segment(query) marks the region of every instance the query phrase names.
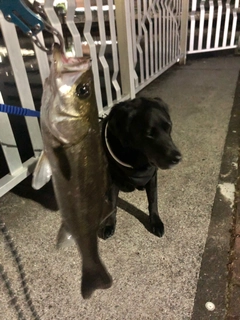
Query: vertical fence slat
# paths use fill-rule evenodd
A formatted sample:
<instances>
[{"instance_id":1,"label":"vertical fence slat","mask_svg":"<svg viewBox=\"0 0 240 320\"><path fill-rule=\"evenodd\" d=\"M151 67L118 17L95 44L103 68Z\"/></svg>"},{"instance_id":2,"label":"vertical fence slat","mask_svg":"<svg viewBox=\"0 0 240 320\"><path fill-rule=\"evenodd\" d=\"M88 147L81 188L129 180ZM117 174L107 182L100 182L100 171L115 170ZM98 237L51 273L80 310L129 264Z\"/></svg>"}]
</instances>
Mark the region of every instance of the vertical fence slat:
<instances>
[{"instance_id":1,"label":"vertical fence slat","mask_svg":"<svg viewBox=\"0 0 240 320\"><path fill-rule=\"evenodd\" d=\"M217 21L216 27L215 42L214 47L217 48L218 48L219 44L220 36L220 32L222 16L222 10L223 6L222 4L222 0L218 0L218 4Z\"/></svg>"},{"instance_id":2,"label":"vertical fence slat","mask_svg":"<svg viewBox=\"0 0 240 320\"><path fill-rule=\"evenodd\" d=\"M205 2L203 1L201 1L200 6L200 18L199 33L198 46L198 50L201 50L202 49L203 41L204 26L205 16Z\"/></svg>"},{"instance_id":3,"label":"vertical fence slat","mask_svg":"<svg viewBox=\"0 0 240 320\"><path fill-rule=\"evenodd\" d=\"M135 5L136 5L135 1L130 1L129 6L129 13L131 25L131 31L132 45L133 63L133 76L135 89L139 85L139 81L137 73L135 69L137 67L137 63L138 59L137 60L138 48L138 38L136 30L136 22Z\"/></svg>"},{"instance_id":4,"label":"vertical fence slat","mask_svg":"<svg viewBox=\"0 0 240 320\"><path fill-rule=\"evenodd\" d=\"M131 26L132 38L132 42L133 58L134 66L136 66L137 60L137 47L136 42L137 40L135 22L135 14L134 1L130 1L130 5L131 21Z\"/></svg>"},{"instance_id":5,"label":"vertical fence slat","mask_svg":"<svg viewBox=\"0 0 240 320\"><path fill-rule=\"evenodd\" d=\"M179 38L179 30L180 30L179 26L180 16L180 12L178 10L179 6L179 2L182 0L176 0L176 12L175 17L177 17L173 20L174 22L174 34L178 36L174 37L174 59L177 59L178 53L180 52L179 43L178 44Z\"/></svg>"},{"instance_id":6,"label":"vertical fence slat","mask_svg":"<svg viewBox=\"0 0 240 320\"><path fill-rule=\"evenodd\" d=\"M195 12L191 12L190 17L190 31L189 46L189 50L192 51L194 50L194 46L195 34L195 24L196 26L195 15L196 13Z\"/></svg>"},{"instance_id":7,"label":"vertical fence slat","mask_svg":"<svg viewBox=\"0 0 240 320\"><path fill-rule=\"evenodd\" d=\"M97 104L99 114L102 115L103 111L102 95L101 90L99 74L98 64L96 48L93 38L91 34L92 19L92 15L90 3L89 1L84 1L85 7L85 23L83 33L88 44L90 49L90 53L92 60L92 68L94 79L94 85Z\"/></svg>"},{"instance_id":8,"label":"vertical fence slat","mask_svg":"<svg viewBox=\"0 0 240 320\"><path fill-rule=\"evenodd\" d=\"M192 6L190 14L190 31L189 46L189 50L192 51L194 50L195 32L197 30L195 29L196 23L196 16L197 0L192 0Z\"/></svg>"},{"instance_id":9,"label":"vertical fence slat","mask_svg":"<svg viewBox=\"0 0 240 320\"><path fill-rule=\"evenodd\" d=\"M166 10L166 65L168 65L169 61L169 42L170 44L169 37L169 11L168 7L167 2L164 3Z\"/></svg>"},{"instance_id":10,"label":"vertical fence slat","mask_svg":"<svg viewBox=\"0 0 240 320\"><path fill-rule=\"evenodd\" d=\"M116 92L116 98L118 102L121 98L121 89L117 80L117 79L119 72L119 63L118 58L117 41L116 34L115 19L114 8L113 4L113 0L108 0L109 10L109 20L110 28L111 42L112 50L113 68L112 83Z\"/></svg>"},{"instance_id":11,"label":"vertical fence slat","mask_svg":"<svg viewBox=\"0 0 240 320\"><path fill-rule=\"evenodd\" d=\"M181 49L180 38L182 42L181 33L181 28L182 30L181 21L181 16L183 5L182 0L177 0L177 12L176 27L176 35L177 33L176 41L175 50L176 48L175 54L175 58L180 60L181 58L182 53ZM187 41L186 39L185 48L185 52L186 54L187 46ZM180 4L181 1L181 6ZM188 8L189 10L189 5Z\"/></svg>"},{"instance_id":12,"label":"vertical fence slat","mask_svg":"<svg viewBox=\"0 0 240 320\"><path fill-rule=\"evenodd\" d=\"M223 41L222 46L225 47L226 47L227 43L227 39L229 26L230 12L230 0L227 0L226 5L226 12L225 19L224 28Z\"/></svg>"},{"instance_id":13,"label":"vertical fence slat","mask_svg":"<svg viewBox=\"0 0 240 320\"><path fill-rule=\"evenodd\" d=\"M58 30L58 31L63 37L63 34L61 24L55 11L53 7L53 1L51 0L45 0L44 8L48 18L51 24L54 28ZM54 37L56 42L59 42L59 39L56 37Z\"/></svg>"},{"instance_id":14,"label":"vertical fence slat","mask_svg":"<svg viewBox=\"0 0 240 320\"><path fill-rule=\"evenodd\" d=\"M170 44L169 29L169 8L167 2L165 2L166 12L166 27L167 25L166 34L166 38L167 36L166 41L166 63L168 66L169 62L169 48Z\"/></svg>"},{"instance_id":15,"label":"vertical fence slat","mask_svg":"<svg viewBox=\"0 0 240 320\"><path fill-rule=\"evenodd\" d=\"M131 30L131 20L130 11L129 0L115 0L116 10L116 20L118 39L119 58L120 66L121 77L122 91L124 98L128 96L131 98L134 98L136 93L134 81L135 76L135 72L133 64L132 41L132 33L128 31Z\"/></svg>"},{"instance_id":16,"label":"vertical fence slat","mask_svg":"<svg viewBox=\"0 0 240 320\"><path fill-rule=\"evenodd\" d=\"M49 65L48 58L46 52L43 51L34 44L34 47L37 60L40 74L42 84L44 84L46 78L48 77L49 73ZM44 44L44 40L42 32L38 34L39 41Z\"/></svg>"},{"instance_id":17,"label":"vertical fence slat","mask_svg":"<svg viewBox=\"0 0 240 320\"><path fill-rule=\"evenodd\" d=\"M22 168L22 164L20 156L18 150L14 135L13 134L10 122L7 114L3 113L0 113L0 144L6 160L8 167L9 170L12 176L18 169ZM0 103L4 105L4 103L1 92L0 93Z\"/></svg>"},{"instance_id":18,"label":"vertical fence slat","mask_svg":"<svg viewBox=\"0 0 240 320\"><path fill-rule=\"evenodd\" d=\"M68 0L68 7L66 17L66 23L70 32L72 36L73 40L75 55L75 56L79 57L82 57L83 55L81 38L80 34L75 24L74 20L76 4L75 5L75 0Z\"/></svg>"},{"instance_id":19,"label":"vertical fence slat","mask_svg":"<svg viewBox=\"0 0 240 320\"><path fill-rule=\"evenodd\" d=\"M142 35L141 18L142 20L141 9L141 0L137 0L137 14L138 26L138 30L137 47L139 56L140 72L140 83L143 83L144 81L144 60L143 51L141 45Z\"/></svg>"},{"instance_id":20,"label":"vertical fence slat","mask_svg":"<svg viewBox=\"0 0 240 320\"><path fill-rule=\"evenodd\" d=\"M149 46L148 41L149 43L148 36L148 31L145 24L146 19L147 15L147 3L145 0L143 3L143 16L141 20L141 24L144 36L144 51L145 69L145 79L149 79Z\"/></svg>"},{"instance_id":21,"label":"vertical fence slat","mask_svg":"<svg viewBox=\"0 0 240 320\"><path fill-rule=\"evenodd\" d=\"M232 31L231 32L230 46L233 46L235 41L236 32L237 22L237 9L234 8L232 13L233 13Z\"/></svg>"},{"instance_id":22,"label":"vertical fence slat","mask_svg":"<svg viewBox=\"0 0 240 320\"><path fill-rule=\"evenodd\" d=\"M30 109L35 110L34 102L33 99L28 79L21 52L16 30L14 25L6 21L0 12L0 23L3 35L9 56L10 61L12 68L14 71L14 76L20 99L22 107ZM42 141L39 124L36 118L25 117L26 122L31 142L35 156L39 156L39 153L42 148ZM11 41L8 40L11 39Z\"/></svg>"},{"instance_id":23,"label":"vertical fence slat","mask_svg":"<svg viewBox=\"0 0 240 320\"><path fill-rule=\"evenodd\" d=\"M153 65L154 67L153 61L154 63L153 54L153 25L151 17L152 5L152 0L149 0L149 8L147 10L146 15L147 13L147 18L149 25L149 39L150 57L150 76L152 76L154 72L154 70Z\"/></svg>"},{"instance_id":24,"label":"vertical fence slat","mask_svg":"<svg viewBox=\"0 0 240 320\"><path fill-rule=\"evenodd\" d=\"M186 63L187 45L188 26L188 22L189 6L189 0L182 0L181 3L180 7L179 5L181 11L180 26L180 44L179 42L180 48L180 62L181 64Z\"/></svg>"},{"instance_id":25,"label":"vertical fence slat","mask_svg":"<svg viewBox=\"0 0 240 320\"><path fill-rule=\"evenodd\" d=\"M161 8L159 4L159 1L157 1L156 6L157 4L158 14L158 24L159 40L158 38L159 43L158 50L159 50L158 54L159 62L159 69L162 69L162 17Z\"/></svg>"},{"instance_id":26,"label":"vertical fence slat","mask_svg":"<svg viewBox=\"0 0 240 320\"><path fill-rule=\"evenodd\" d=\"M169 28L170 36L169 51L170 49L169 56L169 61L172 61L173 59L173 49L172 51L173 43L173 21L171 12L171 8L169 6L169 22L170 26Z\"/></svg>"},{"instance_id":27,"label":"vertical fence slat","mask_svg":"<svg viewBox=\"0 0 240 320\"><path fill-rule=\"evenodd\" d=\"M233 17L232 30L231 35L230 46L233 46L235 41L236 34L237 20L237 12L239 5L239 0L235 0L235 5L233 11Z\"/></svg>"},{"instance_id":28,"label":"vertical fence slat","mask_svg":"<svg viewBox=\"0 0 240 320\"><path fill-rule=\"evenodd\" d=\"M159 70L158 67L158 44L157 29L157 18L156 5L156 1L158 0L154 0L152 5L152 9L154 22L154 73L155 73Z\"/></svg>"},{"instance_id":29,"label":"vertical fence slat","mask_svg":"<svg viewBox=\"0 0 240 320\"><path fill-rule=\"evenodd\" d=\"M166 45L166 10L164 4L162 7L162 44L163 42L162 51L162 67L165 68L166 64L166 54L167 50Z\"/></svg>"},{"instance_id":30,"label":"vertical fence slat","mask_svg":"<svg viewBox=\"0 0 240 320\"><path fill-rule=\"evenodd\" d=\"M211 46L212 32L213 19L214 13L214 4L213 0L210 0L209 3L209 18L208 23L207 38L207 42L206 47L208 50Z\"/></svg>"},{"instance_id":31,"label":"vertical fence slat","mask_svg":"<svg viewBox=\"0 0 240 320\"><path fill-rule=\"evenodd\" d=\"M176 35L177 35L176 28L176 19L174 19L174 12L177 16L176 7L176 1L174 1L173 4L174 5L172 10L174 10L171 13L172 29L171 33L172 37L171 36L172 40L172 58L171 58L172 60L175 59L175 52L176 48L175 50L176 38L177 38Z\"/></svg>"},{"instance_id":32,"label":"vertical fence slat","mask_svg":"<svg viewBox=\"0 0 240 320\"><path fill-rule=\"evenodd\" d=\"M106 45L106 34L104 17L102 5L102 0L98 0L98 4L97 8L98 14L98 22L100 39L101 45L100 43L99 57L99 61L101 62L103 69L104 74L105 86L107 97L107 103L110 108L113 104L111 88L110 73L108 64L105 57Z\"/></svg>"}]
</instances>

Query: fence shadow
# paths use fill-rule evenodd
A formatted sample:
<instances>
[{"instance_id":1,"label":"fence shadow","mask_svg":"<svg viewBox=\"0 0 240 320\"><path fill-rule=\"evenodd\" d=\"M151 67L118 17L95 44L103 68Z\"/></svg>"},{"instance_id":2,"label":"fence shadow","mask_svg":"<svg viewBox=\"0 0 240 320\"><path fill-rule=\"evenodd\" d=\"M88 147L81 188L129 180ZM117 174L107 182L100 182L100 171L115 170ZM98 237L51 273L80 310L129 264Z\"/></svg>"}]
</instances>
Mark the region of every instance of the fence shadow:
<instances>
[{"instance_id":1,"label":"fence shadow","mask_svg":"<svg viewBox=\"0 0 240 320\"><path fill-rule=\"evenodd\" d=\"M32 181L32 177L31 175L28 177L11 190L11 192L23 198L30 199L40 204L44 207L48 209L57 212L58 208L51 180L43 187L39 190L33 189L31 185ZM150 224L149 219L149 215L144 212L128 202L118 197L118 207L133 216L150 232L151 232Z\"/></svg>"},{"instance_id":2,"label":"fence shadow","mask_svg":"<svg viewBox=\"0 0 240 320\"><path fill-rule=\"evenodd\" d=\"M53 211L57 211L58 209L57 203L55 197L53 188L51 180L50 182L49 182L43 187L39 190L37 190L33 189L31 185L32 181L32 175L28 177L11 190L11 192L21 197L25 198L30 199L41 204L44 207Z\"/></svg>"}]
</instances>

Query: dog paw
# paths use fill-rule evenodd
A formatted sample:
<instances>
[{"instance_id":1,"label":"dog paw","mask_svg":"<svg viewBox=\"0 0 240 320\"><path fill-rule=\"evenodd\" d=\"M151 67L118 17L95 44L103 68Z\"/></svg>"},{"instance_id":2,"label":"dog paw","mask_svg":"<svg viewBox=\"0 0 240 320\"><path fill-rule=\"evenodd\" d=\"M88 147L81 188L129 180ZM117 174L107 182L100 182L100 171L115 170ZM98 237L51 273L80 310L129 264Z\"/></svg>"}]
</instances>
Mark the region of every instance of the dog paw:
<instances>
[{"instance_id":1,"label":"dog paw","mask_svg":"<svg viewBox=\"0 0 240 320\"><path fill-rule=\"evenodd\" d=\"M115 225L108 225L104 227L99 230L98 235L101 238L105 240L111 237L111 235L112 237L115 231Z\"/></svg>"},{"instance_id":2,"label":"dog paw","mask_svg":"<svg viewBox=\"0 0 240 320\"><path fill-rule=\"evenodd\" d=\"M155 220L154 222L150 222L151 226L151 232L158 237L162 237L164 234L164 226L163 222L162 222L159 217L159 220L157 221Z\"/></svg>"}]
</instances>

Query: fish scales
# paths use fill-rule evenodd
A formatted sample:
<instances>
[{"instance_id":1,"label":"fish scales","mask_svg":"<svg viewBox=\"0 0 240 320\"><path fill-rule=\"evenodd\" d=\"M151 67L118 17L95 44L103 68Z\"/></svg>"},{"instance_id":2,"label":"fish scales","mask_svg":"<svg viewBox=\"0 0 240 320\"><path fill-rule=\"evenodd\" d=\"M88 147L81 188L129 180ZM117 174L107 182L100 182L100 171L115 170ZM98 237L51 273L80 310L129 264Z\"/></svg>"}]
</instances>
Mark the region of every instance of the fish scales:
<instances>
[{"instance_id":1,"label":"fish scales","mask_svg":"<svg viewBox=\"0 0 240 320\"><path fill-rule=\"evenodd\" d=\"M47 177L43 174L51 172L55 194L62 218L62 225L60 229L59 240L63 233L72 235L77 245L82 258L82 279L81 290L83 298L89 298L95 289L102 289L109 288L112 283L112 278L101 260L98 250L98 240L97 235L100 223L111 213L112 207L106 198L109 187L108 175L106 161L101 142L97 108L95 100L93 78L90 60L85 58L66 58L57 44L53 50L53 60L48 78L45 83L43 92L41 112L41 130L43 139L44 153L40 159L34 173L33 186L37 189L45 184ZM46 169L42 168L41 164L45 165Z\"/></svg>"}]
</instances>

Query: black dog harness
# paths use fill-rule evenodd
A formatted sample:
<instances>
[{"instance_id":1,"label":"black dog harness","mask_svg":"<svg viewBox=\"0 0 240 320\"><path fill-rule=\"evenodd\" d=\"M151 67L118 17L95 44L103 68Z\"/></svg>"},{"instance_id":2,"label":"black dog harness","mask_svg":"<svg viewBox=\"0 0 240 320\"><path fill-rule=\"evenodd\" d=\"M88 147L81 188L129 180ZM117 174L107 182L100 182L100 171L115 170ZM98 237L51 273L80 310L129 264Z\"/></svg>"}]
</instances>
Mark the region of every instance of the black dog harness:
<instances>
[{"instance_id":1,"label":"black dog harness","mask_svg":"<svg viewBox=\"0 0 240 320\"><path fill-rule=\"evenodd\" d=\"M118 176L120 178L115 180L116 185L118 180L122 180L124 176L125 183L129 186L128 190L122 190L125 191L132 191L136 188L140 190L144 189L146 185L156 173L157 169L155 166L148 164L140 168L135 168L131 165L120 160L114 153L110 145L108 138L108 122L105 122L105 126L103 126L104 135L104 145L109 161L109 165L110 171L114 172L114 176L115 174L117 179ZM122 189L120 185L120 189ZM115 181L114 177L113 178Z\"/></svg>"}]
</instances>

